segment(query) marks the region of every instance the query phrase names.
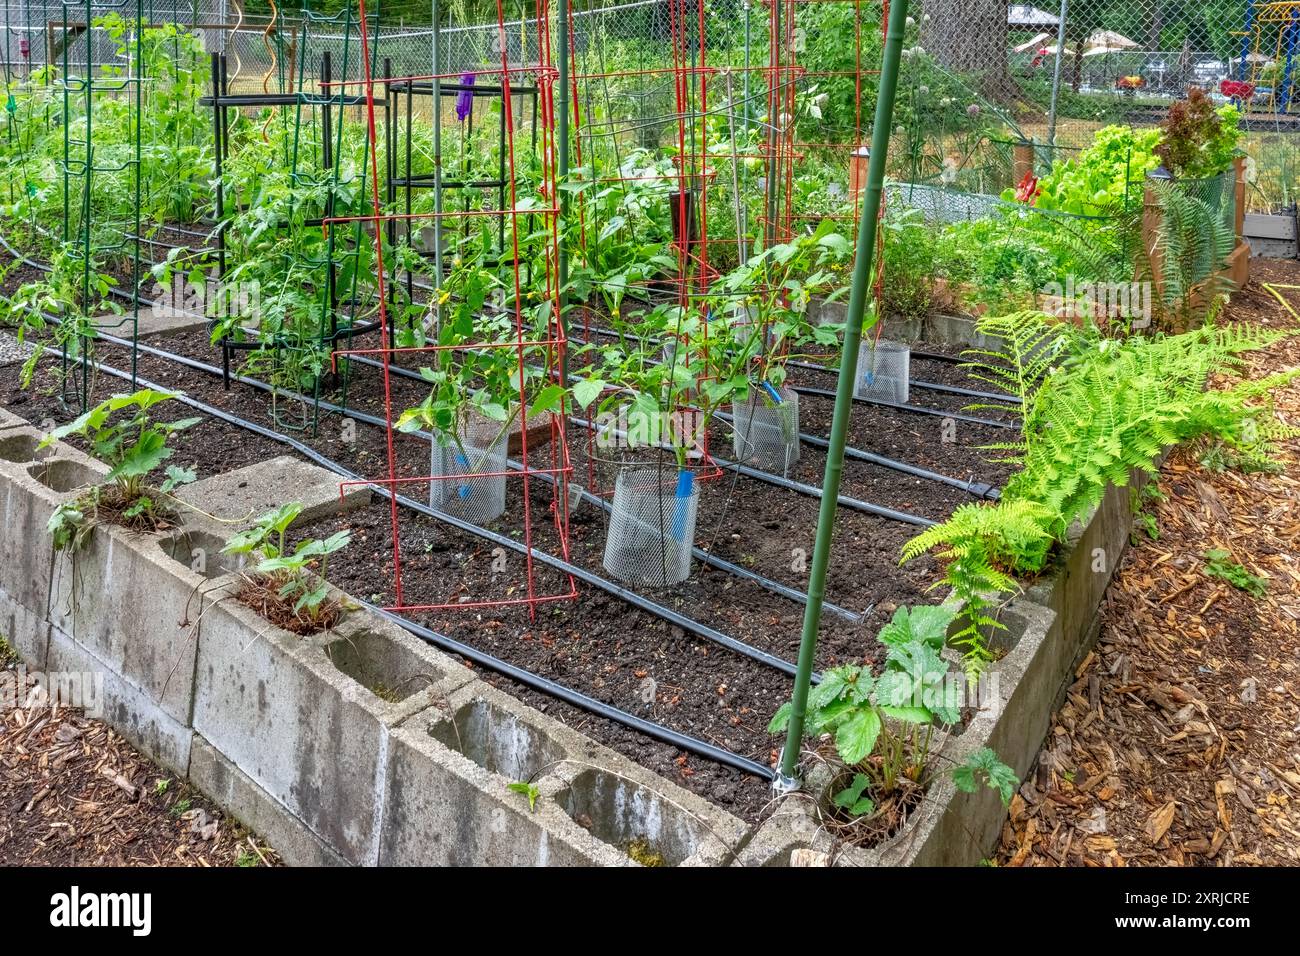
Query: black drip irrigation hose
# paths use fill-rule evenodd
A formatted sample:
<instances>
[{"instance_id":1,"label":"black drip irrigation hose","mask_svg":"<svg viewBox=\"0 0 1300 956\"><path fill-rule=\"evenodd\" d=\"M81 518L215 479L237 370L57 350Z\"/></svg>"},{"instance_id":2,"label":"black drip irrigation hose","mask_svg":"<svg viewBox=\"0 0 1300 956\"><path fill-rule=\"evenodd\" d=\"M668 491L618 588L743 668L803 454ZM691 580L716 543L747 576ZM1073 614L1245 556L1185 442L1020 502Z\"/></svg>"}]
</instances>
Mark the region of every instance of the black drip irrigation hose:
<instances>
[{"instance_id":1,"label":"black drip irrigation hose","mask_svg":"<svg viewBox=\"0 0 1300 956\"><path fill-rule=\"evenodd\" d=\"M751 659L791 675L796 671L793 664L683 615L609 580L534 546L530 553L539 561L582 580L634 605L647 612ZM399 503L475 536L522 553L528 553L530 548L508 537L442 512L402 495L395 495ZM366 480L343 466L313 452L314 460L330 463L324 466L352 480ZM172 360L211 374L220 370L184 356L170 356ZM269 390L270 386L253 379L238 377L233 380L264 390ZM263 428L223 412L231 423L243 427ZM130 341L99 335L101 339L112 344L130 347ZM331 405L332 409L361 421L358 414ZM387 498L389 490L378 485L371 485L372 490ZM157 354L160 350L137 345L142 352ZM294 447L310 447L295 441Z\"/></svg>"},{"instance_id":2,"label":"black drip irrigation hose","mask_svg":"<svg viewBox=\"0 0 1300 956\"><path fill-rule=\"evenodd\" d=\"M822 493L820 488L717 457L710 454L709 460L718 467L820 500ZM930 519L902 512L869 502L841 495L836 499L839 505L848 509L922 527L929 527L938 523ZM571 422L592 431L599 431L599 426L585 419L570 417Z\"/></svg>"},{"instance_id":3,"label":"black drip irrigation hose","mask_svg":"<svg viewBox=\"0 0 1300 956\"><path fill-rule=\"evenodd\" d=\"M855 448L846 446L845 457L898 471L901 473L947 485L967 492L976 496L997 500L1000 496L999 490L988 483L974 480L964 480L878 455ZM801 432L797 435L800 441L813 447L824 449L829 447L829 440L813 435ZM721 420L734 423L734 417L721 411L714 414Z\"/></svg>"},{"instance_id":4,"label":"black drip irrigation hose","mask_svg":"<svg viewBox=\"0 0 1300 956\"><path fill-rule=\"evenodd\" d=\"M1018 404L1019 399L1007 393L988 392L909 378L910 385L923 389L1013 404ZM814 362L790 359L785 364L789 366L836 374L838 369L829 368ZM957 363L965 361L940 354L911 350L910 354L923 358L935 358ZM617 338L623 338L618 332L598 327L589 327L585 332ZM870 401L875 404L890 404L886 402L855 398L855 401Z\"/></svg>"},{"instance_id":5,"label":"black drip irrigation hose","mask_svg":"<svg viewBox=\"0 0 1300 956\"><path fill-rule=\"evenodd\" d=\"M939 383L933 383L912 379L909 384L923 389L1011 405L1019 405L1019 400L1008 393L990 392Z\"/></svg>"},{"instance_id":6,"label":"black drip irrigation hose","mask_svg":"<svg viewBox=\"0 0 1300 956\"><path fill-rule=\"evenodd\" d=\"M357 600L414 635L426 641L575 706L672 745L766 780L774 780L775 774L771 768L707 742L654 723L568 688L387 611ZM175 400L209 416L286 445L316 463L348 480L364 479L291 437L243 419L180 393ZM392 495L399 504L452 524L495 543L518 550L524 547L511 539L435 512L428 507L382 488L374 487L375 492L385 497ZM95 369L125 380L132 379L129 373L95 362ZM556 559L555 565L577 577L587 577L587 572ZM646 604L638 596L630 592L619 596L638 607ZM135 380L140 387L171 391L137 376ZM535 551L535 555L544 560L544 553Z\"/></svg>"},{"instance_id":7,"label":"black drip irrigation hose","mask_svg":"<svg viewBox=\"0 0 1300 956\"><path fill-rule=\"evenodd\" d=\"M925 359L947 362L953 364L967 364L968 360L958 356L954 356L943 353L926 350L911 349L911 355Z\"/></svg>"},{"instance_id":8,"label":"black drip irrigation hose","mask_svg":"<svg viewBox=\"0 0 1300 956\"><path fill-rule=\"evenodd\" d=\"M477 650L470 646L405 619L396 614L354 598L356 602L428 642L534 689L671 745L681 750L691 752L766 780L775 779L775 773L771 768L702 740L688 736L589 697L562 685Z\"/></svg>"},{"instance_id":9,"label":"black drip irrigation hose","mask_svg":"<svg viewBox=\"0 0 1300 956\"><path fill-rule=\"evenodd\" d=\"M767 590L800 603L806 603L807 595L803 592L711 554L703 549L693 546L693 552L696 557L717 569L753 582ZM317 400L289 390L278 393L286 398L308 403L315 402L324 412L341 415L374 427L387 428L387 423L377 416L335 404L323 399ZM183 365L208 374L219 376L223 370L194 359L155 347L137 343L135 347L139 352ZM827 602L825 608L850 623L861 623L866 616ZM232 375L230 380L264 391L273 391L271 386L257 379L241 375ZM606 511L612 510L610 504L584 489L582 493L583 500L591 501ZM97 337L101 340L123 347L131 347L131 341L100 333ZM409 433L412 437L432 443L433 436L423 431ZM553 485L556 481L555 476L548 474L539 474L533 476ZM523 471L523 464L512 459L507 459L507 464L512 470Z\"/></svg>"},{"instance_id":10,"label":"black drip irrigation hose","mask_svg":"<svg viewBox=\"0 0 1300 956\"><path fill-rule=\"evenodd\" d=\"M720 467L769 484L820 499L821 493L817 488L741 464L710 456L711 460ZM870 502L842 495L838 497L839 504L847 508L880 517L926 527L937 523L931 520L901 512ZM970 486L965 482L917 469L913 466L855 449L846 449L846 454L853 452L864 457L863 461L869 461L922 477L938 480L975 493L972 489L982 487L979 483ZM599 431L599 426L589 420L570 415L569 422L590 431ZM422 380L421 376L408 370L389 365L390 371L414 379ZM363 363L375 367L382 367L382 363L367 358ZM810 445L825 441L808 435ZM860 620L859 616L846 611L850 620ZM729 414L717 413L721 419L730 420ZM358 361L360 357L350 356L349 360ZM801 595L801 600L806 602L806 595Z\"/></svg>"},{"instance_id":11,"label":"black drip irrigation hose","mask_svg":"<svg viewBox=\"0 0 1300 956\"><path fill-rule=\"evenodd\" d=\"M1018 404L1019 400L1009 393L989 392L909 378L909 384L918 388L1005 403ZM785 364L794 367L814 370L834 375L838 370L833 368L829 368L813 362L791 360ZM911 354L920 357L928 357L920 353L911 351Z\"/></svg>"},{"instance_id":12,"label":"black drip irrigation hose","mask_svg":"<svg viewBox=\"0 0 1300 956\"><path fill-rule=\"evenodd\" d=\"M845 447L846 457L876 465L916 477L949 485L980 497L996 500L1001 496L996 487L984 482L973 480L966 481L853 447ZM830 444L826 439L806 433L799 433L801 441L813 447L824 449ZM419 374L401 367L390 365L388 370L402 377L423 381ZM375 368L382 368L382 362L363 356L349 356L349 361L357 362ZM733 422L733 416L718 411L715 416L726 422ZM574 423L590 429L591 422L576 418L570 418ZM803 601L807 597L799 592Z\"/></svg>"},{"instance_id":13,"label":"black drip irrigation hose","mask_svg":"<svg viewBox=\"0 0 1300 956\"><path fill-rule=\"evenodd\" d=\"M856 396L852 399L855 403L873 405L908 412L932 415L975 424L979 424L1008 429L1016 428L1014 424L975 417L967 414L878 399L860 398ZM953 386L941 386L913 381L912 384L941 391L950 391L957 389L956 393L972 397L984 397L994 400L1015 402L1014 397L1004 396L993 393L984 393L971 390L961 390ZM835 395L834 391L812 387L790 385L798 393L834 399ZM836 371L813 363L791 361L788 364L798 367L806 367L830 373ZM592 328L587 331L608 336L618 337L618 333L598 328Z\"/></svg>"},{"instance_id":14,"label":"black drip irrigation hose","mask_svg":"<svg viewBox=\"0 0 1300 956\"><path fill-rule=\"evenodd\" d=\"M898 403L877 399L856 398L852 399L856 403L874 405L911 413L923 414L981 425L1012 430L1019 427L1013 423L981 418L964 413L948 411L903 403ZM797 393L834 399L836 393L830 390L804 386L789 386Z\"/></svg>"},{"instance_id":15,"label":"black drip irrigation hose","mask_svg":"<svg viewBox=\"0 0 1300 956\"><path fill-rule=\"evenodd\" d=\"M679 614L652 602L648 602L644 609L662 617L664 612L673 616L664 618L712 641L720 637L735 643L723 645L793 675L793 665L689 619L689 624L683 624ZM693 547L693 554L707 564L725 572L757 584L767 590L805 605L808 595L798 590L718 557L698 547ZM224 378L224 370L185 356L99 332L96 337L112 344L129 348ZM378 417L285 391L286 397L304 401L315 401L326 411L348 416L367 424L387 427ZM824 608L850 623L860 624L866 616L826 601ZM35 268L49 272L49 267L22 257L0 235L0 242L14 258ZM274 391L270 385L246 376L232 375L229 380L267 391ZM621 596L626 589L594 574L593 579L602 582L596 586ZM612 507L602 499L583 490L583 498L594 502L607 511ZM390 364L390 371L417 380L423 380L418 374ZM349 360L376 367L382 367L382 363L362 356L350 356ZM523 470L520 463L508 459L508 465L515 470ZM539 476L553 484L556 479L548 474ZM418 437L431 441L431 436L421 432ZM553 557L535 548L533 553ZM126 295L123 290L111 290Z\"/></svg>"}]
</instances>

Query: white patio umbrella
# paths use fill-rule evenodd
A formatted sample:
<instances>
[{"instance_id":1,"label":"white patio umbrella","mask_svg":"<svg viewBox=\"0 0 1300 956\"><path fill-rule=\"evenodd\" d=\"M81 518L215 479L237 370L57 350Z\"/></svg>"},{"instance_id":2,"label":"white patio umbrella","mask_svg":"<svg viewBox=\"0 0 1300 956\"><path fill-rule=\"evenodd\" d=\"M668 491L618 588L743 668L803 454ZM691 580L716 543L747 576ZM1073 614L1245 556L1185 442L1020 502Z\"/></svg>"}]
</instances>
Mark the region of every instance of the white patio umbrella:
<instances>
[{"instance_id":1,"label":"white patio umbrella","mask_svg":"<svg viewBox=\"0 0 1300 956\"><path fill-rule=\"evenodd\" d=\"M1032 50L1037 50L1044 41L1051 39L1051 35L1047 33L1040 33L1031 39L1013 48L1013 52L1018 53L1023 53Z\"/></svg>"},{"instance_id":2,"label":"white patio umbrella","mask_svg":"<svg viewBox=\"0 0 1300 956\"><path fill-rule=\"evenodd\" d=\"M1097 30L1086 40L1086 46L1095 47L1108 47L1124 49L1130 49L1138 47L1138 43L1112 30Z\"/></svg>"}]
</instances>

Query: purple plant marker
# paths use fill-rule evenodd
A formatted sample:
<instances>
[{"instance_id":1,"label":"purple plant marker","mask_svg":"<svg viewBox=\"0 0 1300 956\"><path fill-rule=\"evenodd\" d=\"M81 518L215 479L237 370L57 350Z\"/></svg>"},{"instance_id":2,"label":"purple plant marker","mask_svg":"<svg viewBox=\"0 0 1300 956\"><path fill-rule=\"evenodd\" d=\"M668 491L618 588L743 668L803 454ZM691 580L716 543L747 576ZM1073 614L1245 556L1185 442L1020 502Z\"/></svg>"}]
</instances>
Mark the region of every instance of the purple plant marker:
<instances>
[{"instance_id":1,"label":"purple plant marker","mask_svg":"<svg viewBox=\"0 0 1300 956\"><path fill-rule=\"evenodd\" d=\"M455 103L455 111L459 121L464 122L472 112L473 98L473 91L467 88L459 91ZM475 80L475 73L466 73L461 76L461 87L473 87Z\"/></svg>"}]
</instances>

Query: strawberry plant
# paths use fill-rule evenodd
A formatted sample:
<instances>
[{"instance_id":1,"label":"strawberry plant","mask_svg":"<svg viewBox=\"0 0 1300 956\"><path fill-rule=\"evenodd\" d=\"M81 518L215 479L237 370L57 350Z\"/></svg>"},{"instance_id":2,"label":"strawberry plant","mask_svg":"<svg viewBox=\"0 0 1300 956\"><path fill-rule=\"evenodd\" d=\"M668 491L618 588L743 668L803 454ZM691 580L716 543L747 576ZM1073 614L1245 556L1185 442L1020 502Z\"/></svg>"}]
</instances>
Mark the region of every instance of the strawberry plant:
<instances>
[{"instance_id":1,"label":"strawberry plant","mask_svg":"<svg viewBox=\"0 0 1300 956\"><path fill-rule=\"evenodd\" d=\"M240 594L242 600L278 625L297 634L308 634L327 629L337 621L343 609L338 601L330 597L325 575L329 556L346 547L350 539L350 531L339 531L325 539L304 538L291 548L288 541L289 528L302 512L302 504L287 503L258 517L250 527L230 538L222 549L222 554L253 555L259 559Z\"/></svg>"},{"instance_id":2,"label":"strawberry plant","mask_svg":"<svg viewBox=\"0 0 1300 956\"><path fill-rule=\"evenodd\" d=\"M960 683L949 680L949 664L940 656L956 612L945 606L901 607L877 636L886 652L879 675L862 665L844 665L827 670L808 698L807 733L814 738L829 733L841 768L831 803L851 818L864 818L873 834L888 836L899 828L935 777L930 752L937 728L959 724L961 717L956 693ZM962 790L973 789L977 778L998 791L1006 803L1015 784L1014 773L990 753L953 770L954 780ZM768 729L774 735L786 730L793 705L787 702L774 714Z\"/></svg>"},{"instance_id":3,"label":"strawberry plant","mask_svg":"<svg viewBox=\"0 0 1300 956\"><path fill-rule=\"evenodd\" d=\"M114 395L44 437L39 446L45 448L57 441L76 435L86 439L94 456L110 467L104 482L77 500L60 505L48 523L57 550L74 549L85 539L97 517L104 516L134 529L154 531L166 525L169 511L161 499L155 501L155 495L168 496L177 486L195 480L194 471L173 466L166 468L165 478L155 490L146 485L146 479L173 454L167 443L169 437L198 423L201 418L187 418L168 423L152 421L149 410L179 394L143 388L135 393Z\"/></svg>"}]
</instances>

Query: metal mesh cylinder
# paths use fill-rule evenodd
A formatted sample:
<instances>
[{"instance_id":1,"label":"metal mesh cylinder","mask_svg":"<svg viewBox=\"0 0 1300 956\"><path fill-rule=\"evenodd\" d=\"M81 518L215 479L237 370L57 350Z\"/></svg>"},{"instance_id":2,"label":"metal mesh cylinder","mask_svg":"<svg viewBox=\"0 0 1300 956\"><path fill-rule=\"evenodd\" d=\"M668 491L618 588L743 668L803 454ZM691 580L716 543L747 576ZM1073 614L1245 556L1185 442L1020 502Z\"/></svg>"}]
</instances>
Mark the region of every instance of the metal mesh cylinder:
<instances>
[{"instance_id":1,"label":"metal mesh cylinder","mask_svg":"<svg viewBox=\"0 0 1300 956\"><path fill-rule=\"evenodd\" d=\"M478 418L461 428L461 445L433 443L431 464L430 508L479 524L499 518L505 509L506 485L506 464L508 433L500 423Z\"/></svg>"},{"instance_id":2,"label":"metal mesh cylinder","mask_svg":"<svg viewBox=\"0 0 1300 956\"><path fill-rule=\"evenodd\" d=\"M885 340L867 341L860 345L857 377L854 393L856 398L871 399L896 403L907 403L909 395L910 349L908 345Z\"/></svg>"},{"instance_id":3,"label":"metal mesh cylinder","mask_svg":"<svg viewBox=\"0 0 1300 956\"><path fill-rule=\"evenodd\" d=\"M733 446L737 462L785 476L800 457L798 395L793 390L783 387L777 390L781 400L778 404L764 388L751 388L748 400L732 403L733 431Z\"/></svg>"},{"instance_id":4,"label":"metal mesh cylinder","mask_svg":"<svg viewBox=\"0 0 1300 956\"><path fill-rule=\"evenodd\" d=\"M635 586L662 587L681 582L689 576L700 490L689 470L675 474L670 470L638 469L621 471L616 480L603 563L604 568L617 579Z\"/></svg>"}]
</instances>

